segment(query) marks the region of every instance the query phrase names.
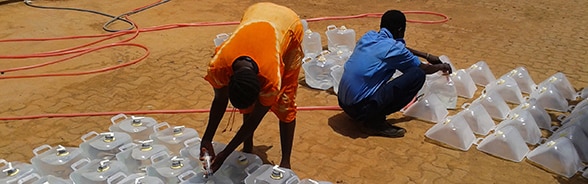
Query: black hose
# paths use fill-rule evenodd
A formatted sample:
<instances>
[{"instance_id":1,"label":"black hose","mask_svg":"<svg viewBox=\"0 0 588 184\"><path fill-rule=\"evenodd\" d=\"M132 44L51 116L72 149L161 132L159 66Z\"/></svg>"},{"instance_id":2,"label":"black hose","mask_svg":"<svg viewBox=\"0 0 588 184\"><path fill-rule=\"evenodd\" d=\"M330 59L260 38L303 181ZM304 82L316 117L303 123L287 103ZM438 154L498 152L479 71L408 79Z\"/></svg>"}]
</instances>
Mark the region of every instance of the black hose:
<instances>
[{"instance_id":1,"label":"black hose","mask_svg":"<svg viewBox=\"0 0 588 184\"><path fill-rule=\"evenodd\" d=\"M96 14L108 17L112 19L105 23L102 28L106 31L109 32L117 32L125 30L131 30L135 28L135 25L130 21L124 18L123 17L138 13L140 12L159 5L171 1L169 0L164 0L149 6L144 7L140 9L125 13L122 14L118 16L116 16L93 10L82 9L78 8L60 7L45 6L41 6L32 4L33 0L24 0L24 3L28 6L36 8L44 9L65 10L76 11ZM113 23L117 21L122 21L128 24L129 24L129 28L117 30L107 28Z\"/></svg>"}]
</instances>

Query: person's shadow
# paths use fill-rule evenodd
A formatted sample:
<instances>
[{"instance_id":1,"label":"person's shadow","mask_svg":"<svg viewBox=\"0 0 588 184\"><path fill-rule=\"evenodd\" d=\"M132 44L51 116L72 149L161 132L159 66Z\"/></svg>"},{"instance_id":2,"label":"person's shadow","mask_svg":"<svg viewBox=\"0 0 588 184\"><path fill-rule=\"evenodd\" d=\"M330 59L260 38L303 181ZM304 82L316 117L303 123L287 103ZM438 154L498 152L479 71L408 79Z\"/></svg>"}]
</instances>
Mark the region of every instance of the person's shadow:
<instances>
[{"instance_id":1,"label":"person's shadow","mask_svg":"<svg viewBox=\"0 0 588 184\"><path fill-rule=\"evenodd\" d=\"M361 123L354 120L343 112L335 115L329 118L328 121L329 126L336 132L342 135L347 136L354 139L361 138L366 138L374 135L370 135L362 131L362 127ZM387 122L391 124L395 124L398 123L412 120L413 118L407 116L397 119L388 119Z\"/></svg>"},{"instance_id":2,"label":"person's shadow","mask_svg":"<svg viewBox=\"0 0 588 184\"><path fill-rule=\"evenodd\" d=\"M263 145L259 145L255 146L254 144L252 151L252 154L254 154L260 157L260 158L264 164L271 164L275 165L275 163L270 162L268 159L267 151L274 147L272 146Z\"/></svg>"}]
</instances>

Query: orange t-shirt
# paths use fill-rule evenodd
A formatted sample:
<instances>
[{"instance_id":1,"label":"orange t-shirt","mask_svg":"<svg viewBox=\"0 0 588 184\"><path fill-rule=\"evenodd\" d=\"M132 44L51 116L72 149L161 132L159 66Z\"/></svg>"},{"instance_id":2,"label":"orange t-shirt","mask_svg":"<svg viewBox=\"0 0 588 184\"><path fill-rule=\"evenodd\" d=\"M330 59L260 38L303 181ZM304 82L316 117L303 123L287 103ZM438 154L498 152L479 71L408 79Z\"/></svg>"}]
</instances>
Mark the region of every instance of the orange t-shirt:
<instances>
[{"instance_id":1,"label":"orange t-shirt","mask_svg":"<svg viewBox=\"0 0 588 184\"><path fill-rule=\"evenodd\" d=\"M274 106L286 92L292 102L295 96L295 91L290 88L297 87L298 81L298 73L300 69L300 61L303 55L301 49L302 33L303 35L302 25L297 14L286 7L270 3L258 3L249 7L245 12L240 24L230 37L222 44L218 47L216 52L208 67L208 72L205 78L214 88L221 88L228 85L230 77L233 73L232 69L232 65L235 59L241 56L249 56L255 61L259 68L258 76L261 84L261 88L259 100L262 105L269 106ZM293 105L295 110L295 104L293 103L288 108L290 112Z\"/></svg>"}]
</instances>

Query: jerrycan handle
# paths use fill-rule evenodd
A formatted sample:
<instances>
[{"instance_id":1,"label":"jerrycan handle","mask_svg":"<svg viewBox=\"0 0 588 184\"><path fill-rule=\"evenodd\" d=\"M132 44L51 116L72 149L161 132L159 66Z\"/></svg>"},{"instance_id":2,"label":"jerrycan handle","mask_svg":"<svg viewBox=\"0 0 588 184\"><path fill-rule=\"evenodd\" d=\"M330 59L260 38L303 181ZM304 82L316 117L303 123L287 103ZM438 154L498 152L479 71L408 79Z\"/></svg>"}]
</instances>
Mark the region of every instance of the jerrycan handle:
<instances>
[{"instance_id":1,"label":"jerrycan handle","mask_svg":"<svg viewBox=\"0 0 588 184\"><path fill-rule=\"evenodd\" d=\"M189 147L195 144L196 143L201 141L202 140L198 137L193 137L195 138L186 139L188 140L184 141L184 145L185 147Z\"/></svg>"},{"instance_id":2,"label":"jerrycan handle","mask_svg":"<svg viewBox=\"0 0 588 184\"><path fill-rule=\"evenodd\" d=\"M300 183L300 181L298 177L292 177L288 179L288 181L287 179L285 183L288 184L296 184Z\"/></svg>"},{"instance_id":3,"label":"jerrycan handle","mask_svg":"<svg viewBox=\"0 0 588 184\"><path fill-rule=\"evenodd\" d=\"M151 156L150 159L152 164L156 163L162 160L170 157L168 153L166 151L163 151L159 152Z\"/></svg>"},{"instance_id":4,"label":"jerrycan handle","mask_svg":"<svg viewBox=\"0 0 588 184\"><path fill-rule=\"evenodd\" d=\"M254 172L259 169L260 165L258 164L254 164L247 166L245 169L245 171L247 175L251 175Z\"/></svg>"},{"instance_id":5,"label":"jerrycan handle","mask_svg":"<svg viewBox=\"0 0 588 184\"><path fill-rule=\"evenodd\" d=\"M132 143L128 143L123 145L118 148L121 152L131 149L139 145L134 143L130 142Z\"/></svg>"},{"instance_id":6,"label":"jerrycan handle","mask_svg":"<svg viewBox=\"0 0 588 184\"><path fill-rule=\"evenodd\" d=\"M45 149L50 150L52 149L52 147L46 144L42 145L34 149L33 150L34 155L37 156L42 153L39 153L39 151L41 151Z\"/></svg>"},{"instance_id":7,"label":"jerrycan handle","mask_svg":"<svg viewBox=\"0 0 588 184\"><path fill-rule=\"evenodd\" d=\"M19 179L17 183L19 184L23 184L32 183L36 181L39 181L41 179L41 175L40 177L37 173L33 173L29 174L20 179Z\"/></svg>"},{"instance_id":8,"label":"jerrycan handle","mask_svg":"<svg viewBox=\"0 0 588 184\"><path fill-rule=\"evenodd\" d=\"M112 123L112 124L116 124L117 122L117 120L121 119L125 120L129 118L124 114L122 113L114 116L110 119Z\"/></svg>"},{"instance_id":9,"label":"jerrycan handle","mask_svg":"<svg viewBox=\"0 0 588 184\"><path fill-rule=\"evenodd\" d=\"M465 103L463 104L462 104L461 108L465 110L466 110L467 108L468 110L471 105L471 103Z\"/></svg>"},{"instance_id":10,"label":"jerrycan handle","mask_svg":"<svg viewBox=\"0 0 588 184\"><path fill-rule=\"evenodd\" d=\"M73 163L70 167L75 171L88 164L89 162L90 164L90 160L86 158L83 158Z\"/></svg>"},{"instance_id":11,"label":"jerrycan handle","mask_svg":"<svg viewBox=\"0 0 588 184\"><path fill-rule=\"evenodd\" d=\"M122 180L128 176L122 172L118 172L111 176L112 177L107 178L107 183L110 184L116 184L121 183Z\"/></svg>"},{"instance_id":12,"label":"jerrycan handle","mask_svg":"<svg viewBox=\"0 0 588 184\"><path fill-rule=\"evenodd\" d=\"M330 31L335 30L338 28L334 25L328 25L327 27L327 31Z\"/></svg>"},{"instance_id":13,"label":"jerrycan handle","mask_svg":"<svg viewBox=\"0 0 588 184\"><path fill-rule=\"evenodd\" d=\"M178 175L177 177L180 182L181 183L188 180L193 177L196 176L196 172L193 171L193 170L189 170L185 172Z\"/></svg>"},{"instance_id":14,"label":"jerrycan handle","mask_svg":"<svg viewBox=\"0 0 588 184\"><path fill-rule=\"evenodd\" d=\"M229 34L225 33L219 33L221 34L217 34L216 37L216 38L220 39L224 38L229 37Z\"/></svg>"},{"instance_id":15,"label":"jerrycan handle","mask_svg":"<svg viewBox=\"0 0 588 184\"><path fill-rule=\"evenodd\" d=\"M153 126L154 133L155 132L159 132L161 127L167 126L166 130L167 129L171 127L170 126L169 123L165 122L160 122L162 123L159 123Z\"/></svg>"},{"instance_id":16,"label":"jerrycan handle","mask_svg":"<svg viewBox=\"0 0 588 184\"><path fill-rule=\"evenodd\" d=\"M575 109L576 105L570 105L567 110L567 112L571 112Z\"/></svg>"},{"instance_id":17,"label":"jerrycan handle","mask_svg":"<svg viewBox=\"0 0 588 184\"><path fill-rule=\"evenodd\" d=\"M557 116L557 120L561 122L563 122L567 117L567 115L563 114L561 114Z\"/></svg>"},{"instance_id":18,"label":"jerrycan handle","mask_svg":"<svg viewBox=\"0 0 588 184\"><path fill-rule=\"evenodd\" d=\"M88 133L82 136L81 135L81 139L85 142L87 142L88 139L87 138L93 135L96 136L100 135L96 132L94 131L92 131Z\"/></svg>"}]
</instances>

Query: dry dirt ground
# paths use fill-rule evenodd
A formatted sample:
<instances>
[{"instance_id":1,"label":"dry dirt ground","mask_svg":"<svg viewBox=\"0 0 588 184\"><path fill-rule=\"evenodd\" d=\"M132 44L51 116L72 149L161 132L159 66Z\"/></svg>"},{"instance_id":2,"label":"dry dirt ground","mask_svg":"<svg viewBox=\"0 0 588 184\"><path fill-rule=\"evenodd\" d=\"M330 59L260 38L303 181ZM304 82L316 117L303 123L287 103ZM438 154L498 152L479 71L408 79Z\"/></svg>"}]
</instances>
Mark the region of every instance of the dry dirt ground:
<instances>
[{"instance_id":1,"label":"dry dirt ground","mask_svg":"<svg viewBox=\"0 0 588 184\"><path fill-rule=\"evenodd\" d=\"M274 0L273 2L290 7L303 18L371 13L381 13L389 9L435 11L449 16L451 20L442 24L408 24L406 39L408 46L431 53L448 55L458 68L466 68L480 60L486 61L495 75L499 76L518 66L526 67L537 84L556 72L564 72L577 91L588 85L588 41L587 0L560 1L542 0L529 1L515 0L435 0L346 0L330 1L326 0L298 1ZM293 169L300 177L341 183L587 183L578 175L567 179L535 166L528 161L517 163L494 157L477 150L474 145L468 152L443 147L426 138L423 133L434 124L405 117L399 112L389 116L389 121L408 130L405 137L396 139L368 136L359 131L355 123L340 111L317 111L299 111L292 161ZM146 59L134 65L102 73L78 76L13 79L0 79L0 117L22 116L55 113L60 114L123 111L156 110L205 109L211 105L212 89L203 79L208 62L213 52L213 37L219 33L230 32L236 27L230 26L189 27L141 33L130 42L146 46L150 53ZM28 162L33 156L32 149L44 144L75 147L82 143L81 136L91 131L103 132L108 130L110 116L48 118L0 121L0 159ZM0 0L0 39L35 38L105 34L101 27L109 18L88 13L39 9L26 6L20 1ZM202 0L198 1L172 0L167 3L129 17L141 28L178 23L238 21L246 7L256 2L251 0ZM141 57L145 52L137 47L121 46L100 50L66 62L31 70L5 73L0 77L45 73L57 73L86 71L119 64ZM278 163L280 159L279 137L277 119L272 115L267 115L255 134L255 151L267 163ZM35 5L84 8L117 15L152 2L139 0L113 1L34 0ZM94 38L59 41L29 42L0 42L0 56L23 55L68 48L98 40ZM331 92L311 89L305 85L302 74L297 101L299 106L337 106L336 96ZM183 113L179 114L154 114L146 115L174 125L184 125L203 134L206 124L208 113ZM377 18L314 22L309 24L310 28L321 32L326 46L324 31L330 23L355 29L359 36L369 30L377 29L379 22ZM0 59L0 69L31 65L66 57L15 59ZM242 118L237 117L232 131L220 132L229 123L227 114L221 124L214 141L228 142L239 127ZM408 19L437 20L436 16L408 15ZM127 35L98 45L103 45L131 37ZM124 28L124 24L116 23L113 28ZM460 98L459 104L472 100ZM560 113L550 112L554 117Z\"/></svg>"}]
</instances>

